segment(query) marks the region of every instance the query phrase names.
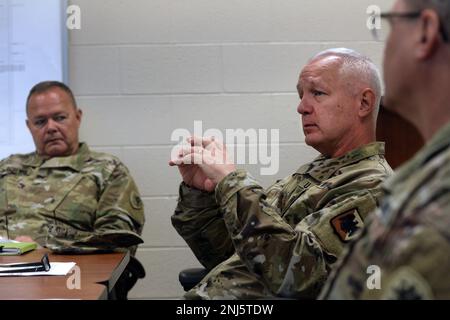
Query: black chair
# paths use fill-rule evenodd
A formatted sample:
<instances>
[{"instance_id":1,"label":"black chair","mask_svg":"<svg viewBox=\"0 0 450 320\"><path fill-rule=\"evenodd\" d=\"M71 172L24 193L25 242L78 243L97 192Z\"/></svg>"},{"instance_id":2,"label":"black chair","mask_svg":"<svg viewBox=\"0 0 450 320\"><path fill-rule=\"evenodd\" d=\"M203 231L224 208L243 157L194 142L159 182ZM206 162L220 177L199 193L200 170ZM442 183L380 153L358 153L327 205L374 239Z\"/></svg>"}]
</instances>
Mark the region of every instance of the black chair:
<instances>
[{"instance_id":1,"label":"black chair","mask_svg":"<svg viewBox=\"0 0 450 320\"><path fill-rule=\"evenodd\" d=\"M109 296L109 300L128 300L128 292L133 288L136 283L138 279L143 279L146 275L145 270L141 263L134 257L130 255L130 260L124 271L117 281Z\"/></svg>"},{"instance_id":2,"label":"black chair","mask_svg":"<svg viewBox=\"0 0 450 320\"><path fill-rule=\"evenodd\" d=\"M189 268L191 269L186 269L182 270L179 274L179 281L185 291L188 291L194 287L207 275L209 271L205 268Z\"/></svg>"}]
</instances>

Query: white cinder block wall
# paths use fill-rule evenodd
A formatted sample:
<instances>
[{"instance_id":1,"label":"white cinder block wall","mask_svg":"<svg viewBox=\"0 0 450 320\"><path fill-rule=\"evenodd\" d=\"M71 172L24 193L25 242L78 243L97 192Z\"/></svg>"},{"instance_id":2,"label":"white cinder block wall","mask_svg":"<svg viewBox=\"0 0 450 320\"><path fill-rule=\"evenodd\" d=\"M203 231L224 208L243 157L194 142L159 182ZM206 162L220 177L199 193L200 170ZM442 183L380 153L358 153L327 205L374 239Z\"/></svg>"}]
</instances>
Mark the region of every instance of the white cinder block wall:
<instances>
[{"instance_id":1,"label":"white cinder block wall","mask_svg":"<svg viewBox=\"0 0 450 320\"><path fill-rule=\"evenodd\" d=\"M366 27L367 7L374 4L386 9L393 3L389 0L73 0L69 3L81 6L82 29L70 32L70 83L84 112L81 137L95 149L119 156L130 169L137 182L144 200L147 220L144 233L145 242L138 251L138 257L146 267L147 277L136 285L130 296L137 299L176 298L183 294L177 278L181 268L198 266L198 262L169 223L175 205L180 179L176 169L167 166L173 143L170 139L174 128L185 128L193 132L194 120L203 120L203 128L280 129L280 171L276 176L260 177L264 185L291 173L301 164L313 158L317 153L305 145L296 110L298 99L295 88L300 69L311 55L323 49L340 46L353 48L371 56L380 67L383 47L382 43L372 41L369 31ZM247 166L252 173L259 177L258 166Z\"/></svg>"}]
</instances>

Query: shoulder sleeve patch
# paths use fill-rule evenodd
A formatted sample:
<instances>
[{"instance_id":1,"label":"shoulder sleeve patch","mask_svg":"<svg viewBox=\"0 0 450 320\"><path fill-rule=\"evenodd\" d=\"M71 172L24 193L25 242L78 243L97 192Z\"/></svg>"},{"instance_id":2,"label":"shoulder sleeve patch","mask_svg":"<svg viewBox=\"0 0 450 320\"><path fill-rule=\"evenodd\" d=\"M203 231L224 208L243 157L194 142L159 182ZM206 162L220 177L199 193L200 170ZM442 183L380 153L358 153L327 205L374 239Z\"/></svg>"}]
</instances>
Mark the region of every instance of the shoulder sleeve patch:
<instances>
[{"instance_id":1,"label":"shoulder sleeve patch","mask_svg":"<svg viewBox=\"0 0 450 320\"><path fill-rule=\"evenodd\" d=\"M356 208L347 211L339 215L330 220L330 222L335 233L339 236L340 240L344 242L348 242L355 238L358 233L357 231L363 228L364 224L362 219L359 214Z\"/></svg>"},{"instance_id":2,"label":"shoulder sleeve patch","mask_svg":"<svg viewBox=\"0 0 450 320\"><path fill-rule=\"evenodd\" d=\"M133 208L137 210L138 210L142 209L143 205L142 201L139 195L134 191L133 190L130 194L130 203Z\"/></svg>"}]
</instances>

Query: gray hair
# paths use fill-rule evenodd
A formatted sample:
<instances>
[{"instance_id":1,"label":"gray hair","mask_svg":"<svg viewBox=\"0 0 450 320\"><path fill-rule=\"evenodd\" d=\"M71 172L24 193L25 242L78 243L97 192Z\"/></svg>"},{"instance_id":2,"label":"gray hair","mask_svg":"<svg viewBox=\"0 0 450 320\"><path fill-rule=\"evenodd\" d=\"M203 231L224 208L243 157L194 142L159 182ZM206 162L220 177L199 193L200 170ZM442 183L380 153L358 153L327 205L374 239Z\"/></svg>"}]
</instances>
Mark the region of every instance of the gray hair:
<instances>
[{"instance_id":1,"label":"gray hair","mask_svg":"<svg viewBox=\"0 0 450 320\"><path fill-rule=\"evenodd\" d=\"M335 56L342 59L341 71L348 75L350 74L361 80L361 82L369 86L374 91L376 99L376 107L378 108L381 101L382 89L380 72L377 67L370 58L367 57L354 50L346 48L333 48L320 52L310 59L311 61L330 56Z\"/></svg>"},{"instance_id":2,"label":"gray hair","mask_svg":"<svg viewBox=\"0 0 450 320\"><path fill-rule=\"evenodd\" d=\"M409 0L405 2L407 2L412 9L422 10L428 8L432 9L436 11L440 19L440 23L442 24L442 31L446 34L447 38L450 36L450 0ZM446 40L449 41L449 39Z\"/></svg>"}]
</instances>

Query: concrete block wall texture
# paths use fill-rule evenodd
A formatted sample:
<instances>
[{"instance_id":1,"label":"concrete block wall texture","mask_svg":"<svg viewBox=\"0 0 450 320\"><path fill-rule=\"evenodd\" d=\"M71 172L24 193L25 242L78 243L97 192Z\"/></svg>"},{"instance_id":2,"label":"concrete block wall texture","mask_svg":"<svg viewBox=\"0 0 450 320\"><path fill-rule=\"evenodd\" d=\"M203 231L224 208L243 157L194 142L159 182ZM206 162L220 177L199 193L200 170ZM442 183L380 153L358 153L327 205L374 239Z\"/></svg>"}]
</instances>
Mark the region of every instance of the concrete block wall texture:
<instances>
[{"instance_id":1,"label":"concrete block wall texture","mask_svg":"<svg viewBox=\"0 0 450 320\"><path fill-rule=\"evenodd\" d=\"M134 175L144 200L147 221L143 235L145 242L139 249L137 255L147 269L147 277L139 282L130 294L131 298L140 299L177 298L184 294L178 282L178 272L183 268L199 266L198 262L170 224L170 217L175 206L180 178L176 169L167 166L174 142L170 140L172 132L179 127L193 132L194 120L203 120L203 129L280 129L280 171L274 176L261 176L258 165L241 165L260 179L265 186L293 172L302 164L314 158L318 152L305 145L296 108L299 101L296 90L299 71L311 56L321 50L334 47L349 47L368 55L381 67L383 43L373 41L366 26L368 5L377 5L384 9L389 9L393 1L387 0L71 0L69 4L75 4L81 7L81 30L70 31L69 66L69 79L84 114L80 137L97 150L111 153L121 158Z\"/></svg>"}]
</instances>

